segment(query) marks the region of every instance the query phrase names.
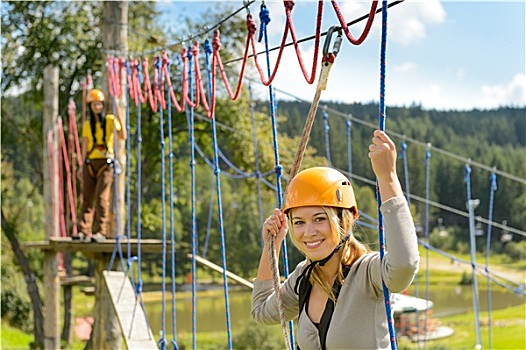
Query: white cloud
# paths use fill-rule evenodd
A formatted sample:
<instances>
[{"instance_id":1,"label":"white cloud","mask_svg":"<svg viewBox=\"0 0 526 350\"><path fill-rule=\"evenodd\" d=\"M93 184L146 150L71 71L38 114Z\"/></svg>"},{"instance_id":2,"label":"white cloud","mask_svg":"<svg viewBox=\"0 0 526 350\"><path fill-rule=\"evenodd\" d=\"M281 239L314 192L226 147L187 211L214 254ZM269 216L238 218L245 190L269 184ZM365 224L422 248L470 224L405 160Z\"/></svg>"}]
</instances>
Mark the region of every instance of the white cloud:
<instances>
[{"instance_id":1,"label":"white cloud","mask_svg":"<svg viewBox=\"0 0 526 350\"><path fill-rule=\"evenodd\" d=\"M526 75L518 72L512 79L512 80L504 84L490 85L483 85L480 90L482 94L482 98L479 100L479 104L483 107L490 108L501 106L526 106Z\"/></svg>"},{"instance_id":2,"label":"white cloud","mask_svg":"<svg viewBox=\"0 0 526 350\"><path fill-rule=\"evenodd\" d=\"M390 9L388 23L390 40L400 43L404 45L408 45L420 40L426 38L427 34L426 28L430 25L436 25L444 22L446 17L446 13L440 1L436 0L423 1L409 0Z\"/></svg>"},{"instance_id":3,"label":"white cloud","mask_svg":"<svg viewBox=\"0 0 526 350\"><path fill-rule=\"evenodd\" d=\"M417 67L417 65L413 62L405 62L405 63L392 67L393 71L400 72L407 72L414 71Z\"/></svg>"},{"instance_id":4,"label":"white cloud","mask_svg":"<svg viewBox=\"0 0 526 350\"><path fill-rule=\"evenodd\" d=\"M430 0L426 1L418 0L406 0L406 1L390 8L388 14L389 39L404 45L408 45L414 42L426 38L426 30L427 26L443 23L446 17L446 13L440 1L438 0ZM369 12L371 4L371 1L346 1L339 4L342 13L347 20L358 17ZM358 37L365 26L366 21L363 21L352 27L351 31L354 37ZM381 16L379 13L375 19L372 30L375 35L379 35L381 28ZM379 2L379 7L381 6L381 2Z\"/></svg>"}]
</instances>

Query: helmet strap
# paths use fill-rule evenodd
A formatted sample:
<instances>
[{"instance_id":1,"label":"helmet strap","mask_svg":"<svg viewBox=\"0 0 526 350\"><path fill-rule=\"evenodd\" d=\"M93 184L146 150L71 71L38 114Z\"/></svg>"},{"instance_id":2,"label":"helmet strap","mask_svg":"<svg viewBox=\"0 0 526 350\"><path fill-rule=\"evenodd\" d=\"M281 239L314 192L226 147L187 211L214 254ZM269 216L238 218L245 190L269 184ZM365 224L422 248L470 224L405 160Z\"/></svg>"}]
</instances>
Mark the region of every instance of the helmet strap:
<instances>
[{"instance_id":1,"label":"helmet strap","mask_svg":"<svg viewBox=\"0 0 526 350\"><path fill-rule=\"evenodd\" d=\"M336 253L340 250L344 243L348 241L350 235L346 235L342 240L341 238L339 243L331 253L326 257L324 259L313 261L307 266L298 278L295 285L294 289L295 293L299 295L299 287L302 279L310 280L310 277L316 265L324 266L334 255Z\"/></svg>"}]
</instances>

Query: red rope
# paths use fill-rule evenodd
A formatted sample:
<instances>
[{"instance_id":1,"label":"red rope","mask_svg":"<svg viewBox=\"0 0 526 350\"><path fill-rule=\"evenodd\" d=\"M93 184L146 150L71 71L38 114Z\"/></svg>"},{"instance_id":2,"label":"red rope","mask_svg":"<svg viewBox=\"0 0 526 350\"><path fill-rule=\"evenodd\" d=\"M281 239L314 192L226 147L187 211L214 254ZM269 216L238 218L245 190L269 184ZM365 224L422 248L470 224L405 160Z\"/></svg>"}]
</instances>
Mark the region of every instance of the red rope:
<instances>
[{"instance_id":1,"label":"red rope","mask_svg":"<svg viewBox=\"0 0 526 350\"><path fill-rule=\"evenodd\" d=\"M152 93L151 84L149 73L149 65L148 60L147 58L143 58L142 64L144 77L144 82L143 84L145 92L145 99L149 99L148 100L153 111L156 112L157 110L157 105L154 94Z\"/></svg>"},{"instance_id":2,"label":"red rope","mask_svg":"<svg viewBox=\"0 0 526 350\"><path fill-rule=\"evenodd\" d=\"M286 24L277 58L275 66L273 71L270 75L268 79L269 80L265 79L264 73L258 62L257 57L258 57L257 52L255 45L255 40L253 39L251 43L252 49L252 53L256 67L260 76L260 79L263 85L268 86L272 83L276 75L279 65L280 65L281 59L286 42L288 36L289 28L288 24Z\"/></svg>"},{"instance_id":3,"label":"red rope","mask_svg":"<svg viewBox=\"0 0 526 350\"><path fill-rule=\"evenodd\" d=\"M210 107L208 102L206 99L206 95L202 80L201 71L198 58L199 54L199 43L194 41L194 45L192 48L192 53L195 58L194 61L195 61L194 68L196 83L197 95L201 97L203 107L208 114L210 111Z\"/></svg>"},{"instance_id":4,"label":"red rope","mask_svg":"<svg viewBox=\"0 0 526 350\"><path fill-rule=\"evenodd\" d=\"M216 30L214 35L213 46L213 53L217 60L217 65L219 68L221 76L228 94L231 100L236 100L239 96L240 93L248 56L248 50L250 45L251 39L254 35L256 29L255 24L252 26L253 21L249 13L247 16L247 26L248 32L245 47L245 51L241 68L235 93L233 93L224 69L219 52L221 45L219 35L219 31Z\"/></svg>"},{"instance_id":5,"label":"red rope","mask_svg":"<svg viewBox=\"0 0 526 350\"><path fill-rule=\"evenodd\" d=\"M177 101L173 87L171 82L169 69L168 68L168 56L167 54L164 50L161 55L163 62L162 68L165 76L166 82L168 86L170 97L177 111L182 112L184 111L185 107L185 103L184 94L180 105L178 101ZM183 92L184 90L184 83L183 85ZM185 58L183 58L184 62ZM183 51L186 52L186 50Z\"/></svg>"},{"instance_id":6,"label":"red rope","mask_svg":"<svg viewBox=\"0 0 526 350\"><path fill-rule=\"evenodd\" d=\"M134 86L134 90L135 98L134 97L136 107L139 105L139 99L141 103L145 103L146 99L143 95L142 92L140 84L140 80L138 76L138 71L139 63L137 59L133 59L131 65L132 63L132 85Z\"/></svg>"},{"instance_id":7,"label":"red rope","mask_svg":"<svg viewBox=\"0 0 526 350\"><path fill-rule=\"evenodd\" d=\"M362 33L358 39L355 39L350 32L345 19L342 14L338 5L335 0L331 0L332 4L341 26L347 38L352 44L356 45L360 45L365 39L369 33L371 27L374 20L377 7L378 3L378 0L373 0L366 25Z\"/></svg>"},{"instance_id":8,"label":"red rope","mask_svg":"<svg viewBox=\"0 0 526 350\"><path fill-rule=\"evenodd\" d=\"M121 83L121 77L122 69L124 69L124 59L119 58L115 58L113 67L114 71L114 87L115 97L120 98L122 94Z\"/></svg>"},{"instance_id":9,"label":"red rope","mask_svg":"<svg viewBox=\"0 0 526 350\"><path fill-rule=\"evenodd\" d=\"M130 99L137 105L136 101L137 99L135 91L135 87L133 83L133 79L132 76L133 72L133 68L131 66L131 62L128 62L130 67L130 69L126 71L127 77L128 86L129 94Z\"/></svg>"},{"instance_id":10,"label":"red rope","mask_svg":"<svg viewBox=\"0 0 526 350\"><path fill-rule=\"evenodd\" d=\"M154 94L158 103L160 103L162 110L166 109L166 102L164 96L164 91L162 88L162 61L161 63L159 56L154 59L156 60L155 65L159 67L158 69L154 67L154 80L153 84L154 88Z\"/></svg>"},{"instance_id":11,"label":"red rope","mask_svg":"<svg viewBox=\"0 0 526 350\"><path fill-rule=\"evenodd\" d=\"M107 58L108 76L108 83L109 93L112 97L116 95L115 90L114 74L113 65L114 58L113 57L109 57Z\"/></svg>"},{"instance_id":12,"label":"red rope","mask_svg":"<svg viewBox=\"0 0 526 350\"><path fill-rule=\"evenodd\" d=\"M60 146L62 151L62 159L65 169L66 175L67 195L68 193L69 210L71 214L72 223L73 229L73 235L76 236L77 234L77 222L75 200L73 194L73 180L71 174L71 170L69 162L68 152L66 143L64 133L62 118L58 118L58 130ZM61 196L63 196L64 188L63 179L60 175L61 183ZM64 229L63 236L67 236L65 226L62 228ZM61 200L61 206L63 206L63 200ZM60 214L63 214L63 207ZM62 165L62 162L59 163Z\"/></svg>"},{"instance_id":13,"label":"red rope","mask_svg":"<svg viewBox=\"0 0 526 350\"><path fill-rule=\"evenodd\" d=\"M69 119L68 123L69 127L69 132L68 137L69 141L70 159L72 167L71 171L74 176L76 173L76 164L75 160L77 160L80 166L83 164L82 155L80 145L78 132L77 127L75 111L75 105L74 101L70 101L68 105L68 111ZM75 177L73 177L72 181L73 185L73 194L74 202L76 205L78 197L77 194L77 189ZM82 179L81 181L81 189L82 187Z\"/></svg>"},{"instance_id":14,"label":"red rope","mask_svg":"<svg viewBox=\"0 0 526 350\"><path fill-rule=\"evenodd\" d=\"M79 164L83 164L82 154L81 150L80 143L77 126L76 121L76 117L75 113L76 109L74 101L70 101L68 105L69 125L69 135L73 138L76 152Z\"/></svg>"},{"instance_id":15,"label":"red rope","mask_svg":"<svg viewBox=\"0 0 526 350\"><path fill-rule=\"evenodd\" d=\"M195 108L199 107L200 99L199 87L198 82L196 77L196 80L195 85L197 90L196 92L195 99L195 103L188 95L189 90L190 92L191 86L190 87L189 84L188 77L188 73L186 73L186 92L183 96L186 102L191 108ZM199 62L198 57L194 57L194 73L197 77L196 70L197 69L199 69ZM199 55L199 49L195 50L195 43L194 46L191 51L193 57L195 53ZM187 70L188 66L189 65L185 66L185 73Z\"/></svg>"},{"instance_id":16,"label":"red rope","mask_svg":"<svg viewBox=\"0 0 526 350\"><path fill-rule=\"evenodd\" d=\"M63 160L64 156L62 152L60 152L62 145L62 138L59 139L58 145L59 149L58 156L58 171L57 175L58 185L59 190L58 190L59 224L59 237L67 237L66 228L64 206L64 182L63 173L64 175L63 166ZM58 121L58 129L57 131L59 138L62 134L63 137L62 120L59 116ZM67 153L66 156L67 159Z\"/></svg>"},{"instance_id":17,"label":"red rope","mask_svg":"<svg viewBox=\"0 0 526 350\"><path fill-rule=\"evenodd\" d=\"M311 76L309 78L305 67L303 61L296 35L292 20L291 12L294 5L294 1L285 1L285 7L287 22L287 24L289 27L291 35L300 67L305 78L308 84L312 84L314 82L316 75L318 56L320 39L321 37L321 27L323 12L323 1L319 1L318 4L317 21L314 48L314 52L313 63L311 72Z\"/></svg>"}]
</instances>

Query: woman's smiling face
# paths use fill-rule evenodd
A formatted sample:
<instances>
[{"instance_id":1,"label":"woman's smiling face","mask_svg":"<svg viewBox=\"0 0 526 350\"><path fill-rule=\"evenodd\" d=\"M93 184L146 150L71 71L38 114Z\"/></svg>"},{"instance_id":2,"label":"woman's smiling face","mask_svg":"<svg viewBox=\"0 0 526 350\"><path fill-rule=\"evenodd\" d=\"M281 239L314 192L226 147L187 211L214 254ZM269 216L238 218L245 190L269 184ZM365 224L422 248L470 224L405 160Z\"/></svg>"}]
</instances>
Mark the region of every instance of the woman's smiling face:
<instances>
[{"instance_id":1,"label":"woman's smiling face","mask_svg":"<svg viewBox=\"0 0 526 350\"><path fill-rule=\"evenodd\" d=\"M102 102L98 101L95 101L90 104L90 107L94 114L99 114L102 112L104 105Z\"/></svg>"},{"instance_id":2,"label":"woman's smiling face","mask_svg":"<svg viewBox=\"0 0 526 350\"><path fill-rule=\"evenodd\" d=\"M310 260L314 261L323 259L333 252L339 242L337 236L331 228L330 221L327 213L322 206L314 206L310 207L299 207L291 209L291 229L292 237L298 247Z\"/></svg>"}]
</instances>

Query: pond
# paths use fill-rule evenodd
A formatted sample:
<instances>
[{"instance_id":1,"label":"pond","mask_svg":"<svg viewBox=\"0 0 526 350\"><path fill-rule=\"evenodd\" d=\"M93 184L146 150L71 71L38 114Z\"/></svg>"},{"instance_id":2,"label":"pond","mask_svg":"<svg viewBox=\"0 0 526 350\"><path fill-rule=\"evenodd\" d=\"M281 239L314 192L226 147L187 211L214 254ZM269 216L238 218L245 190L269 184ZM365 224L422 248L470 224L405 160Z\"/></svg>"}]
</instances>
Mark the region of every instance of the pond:
<instances>
[{"instance_id":1,"label":"pond","mask_svg":"<svg viewBox=\"0 0 526 350\"><path fill-rule=\"evenodd\" d=\"M441 317L468 312L473 309L472 286L431 286L429 293L429 299L434 303L433 312L434 317ZM198 292L196 322L197 332L209 332L226 331L226 323L224 293L222 291ZM231 328L235 329L244 325L251 320L250 314L251 304L251 290L230 290L229 297ZM187 332L192 333L192 304L191 295L176 299L176 327L178 333ZM499 287L492 289L492 311L522 304L526 301L524 296L518 295ZM147 302L145 306L152 331L157 336L162 328L162 302ZM167 292L166 297L166 331L168 335L172 333L171 292ZM481 311L487 310L487 292L479 289L479 306ZM425 297L425 285L420 285L419 290L420 299ZM414 296L412 289L409 294Z\"/></svg>"}]
</instances>

